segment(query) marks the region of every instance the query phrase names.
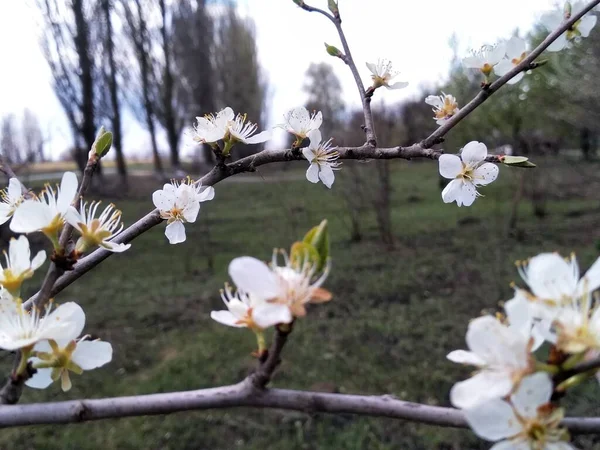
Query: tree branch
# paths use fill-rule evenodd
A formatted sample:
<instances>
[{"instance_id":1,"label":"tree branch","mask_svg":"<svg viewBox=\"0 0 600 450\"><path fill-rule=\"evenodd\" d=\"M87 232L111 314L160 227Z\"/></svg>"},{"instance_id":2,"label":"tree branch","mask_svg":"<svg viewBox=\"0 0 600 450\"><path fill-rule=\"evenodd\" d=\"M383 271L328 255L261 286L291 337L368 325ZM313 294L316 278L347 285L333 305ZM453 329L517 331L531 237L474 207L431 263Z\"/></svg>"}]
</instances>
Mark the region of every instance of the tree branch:
<instances>
[{"instance_id":1,"label":"tree branch","mask_svg":"<svg viewBox=\"0 0 600 450\"><path fill-rule=\"evenodd\" d=\"M334 16L321 9L313 7L303 3L301 7L305 10L311 12L316 12L323 15L329 19L335 26L341 41L344 52L342 59L350 69L354 78L361 100L365 122L365 128L367 144L372 148L377 146L377 140L374 126L374 122L370 104L371 98L367 96L362 80L352 56L351 51L341 24L341 16Z\"/></svg>"},{"instance_id":2,"label":"tree branch","mask_svg":"<svg viewBox=\"0 0 600 450\"><path fill-rule=\"evenodd\" d=\"M255 387L262 389L269 383L276 368L281 362L281 353L289 335L291 333L293 324L284 324L276 327L275 337L264 361L259 366L256 372L250 376L251 381Z\"/></svg>"},{"instance_id":3,"label":"tree branch","mask_svg":"<svg viewBox=\"0 0 600 450\"><path fill-rule=\"evenodd\" d=\"M166 414L183 411L246 407L272 408L315 413L353 414L377 417L387 417L439 426L466 428L467 424L461 411L451 408L426 405L398 400L391 396L378 396L337 394L281 389L258 389L247 379L240 383L222 387L179 392L122 397L28 404L9 406L0 406L0 427L46 424L76 423L111 418ZM596 433L600 431L600 418L565 418L562 423L573 433Z\"/></svg>"},{"instance_id":4,"label":"tree branch","mask_svg":"<svg viewBox=\"0 0 600 450\"><path fill-rule=\"evenodd\" d=\"M15 173L11 167L6 161L5 157L1 155L0 156L0 172L4 174L8 179L13 178L19 179ZM29 192L27 188L21 183L20 182L23 196L27 196Z\"/></svg>"}]
</instances>

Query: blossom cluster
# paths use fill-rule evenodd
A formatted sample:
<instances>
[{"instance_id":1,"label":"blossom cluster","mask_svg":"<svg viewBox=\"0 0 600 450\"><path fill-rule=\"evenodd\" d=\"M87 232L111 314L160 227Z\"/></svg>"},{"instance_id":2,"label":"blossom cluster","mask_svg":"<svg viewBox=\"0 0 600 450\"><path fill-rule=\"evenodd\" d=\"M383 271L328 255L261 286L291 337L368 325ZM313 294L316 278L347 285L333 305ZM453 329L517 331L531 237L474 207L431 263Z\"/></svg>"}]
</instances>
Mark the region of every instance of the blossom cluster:
<instances>
[{"instance_id":1,"label":"blossom cluster","mask_svg":"<svg viewBox=\"0 0 600 450\"><path fill-rule=\"evenodd\" d=\"M48 185L40 193L27 192L16 178L10 178L8 188L1 193L0 223L9 222L10 230L21 235L10 240L4 263L0 263L0 348L9 351L20 350L20 363L12 376L24 376L26 385L35 388L45 388L59 379L64 391L71 389L70 371L78 375L106 364L112 360L112 346L108 343L82 334L85 323L85 313L77 303L69 302L55 307L53 300L43 304L24 302L21 296L21 287L46 261L46 251L40 250L32 259L29 239L24 234L42 232L53 244L55 262L66 257L75 260L87 250L97 247L113 252L124 252L130 245L112 241L122 230L121 213L111 204L96 218L99 202L93 202L89 205L82 201L77 210L78 182L75 173L67 172L63 175L60 185L55 187ZM58 239L66 223L80 234L73 250L68 255Z\"/></svg>"},{"instance_id":2,"label":"blossom cluster","mask_svg":"<svg viewBox=\"0 0 600 450\"><path fill-rule=\"evenodd\" d=\"M504 314L476 318L469 324L466 340L469 350L456 350L447 355L451 361L477 367L477 372L469 379L456 383L449 394L453 405L464 410L467 421L480 437L493 441L505 441L499 448L569 449L568 432L559 426L564 413L551 399L554 391L561 392L583 380L576 374L563 379L551 377L572 370L576 364L600 353L600 308L592 293L600 286L600 257L582 277L575 257L563 258L555 253L544 253L518 264L519 272L528 289L515 287L514 296L504 304ZM544 342L551 346L550 357L548 363L537 361L536 352Z\"/></svg>"}]
</instances>

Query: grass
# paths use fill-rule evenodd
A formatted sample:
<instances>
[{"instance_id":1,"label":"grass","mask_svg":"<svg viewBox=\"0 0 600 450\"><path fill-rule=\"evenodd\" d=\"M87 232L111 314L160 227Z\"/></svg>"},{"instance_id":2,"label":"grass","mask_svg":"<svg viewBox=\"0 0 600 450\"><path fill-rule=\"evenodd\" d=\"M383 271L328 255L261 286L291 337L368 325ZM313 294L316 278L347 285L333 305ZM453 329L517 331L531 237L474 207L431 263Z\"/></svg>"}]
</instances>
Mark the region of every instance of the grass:
<instances>
[{"instance_id":1,"label":"grass","mask_svg":"<svg viewBox=\"0 0 600 450\"><path fill-rule=\"evenodd\" d=\"M397 243L394 251L385 251L378 242L374 213L361 216L367 234L361 242L351 242L347 216L340 193L350 174L341 171L332 191L304 180L272 183L223 183L216 187L216 200L203 204L198 223L187 226L188 240L184 245L168 246L162 225L139 237L128 252L114 256L59 295L58 301L77 300L88 314L86 330L111 342L115 351L112 364L74 379L74 388L64 395L56 385L45 391L26 390L22 402L138 394L200 388L240 381L253 367L254 338L250 332L220 326L209 319L210 310L222 308L218 290L227 279L227 265L232 258L247 254L268 260L272 247L287 247L323 218L329 218L332 241L333 270L325 286L335 294L332 303L312 306L307 317L296 324L274 382L274 386L354 393L391 394L403 399L446 406L451 385L470 373L444 359L449 350L464 347L464 335L469 319L511 297L510 281L518 281L513 262L546 251L577 252L582 267L588 267L598 254L600 212L597 199L581 190L566 199L551 195L546 219L535 218L527 201L520 206L520 240L505 237L505 224L519 169L502 168L499 181L481 190L486 196L467 209L441 203L434 164L393 163L392 215ZM467 431L444 429L385 419L245 409L237 410L193 412L157 417L133 418L54 427L41 426L4 430L0 436L0 449L239 449L398 449L449 450L490 448ZM140 186L131 200L117 200L127 224L152 208L149 191ZM598 388L592 383L581 390L569 413L599 414ZM548 168L553 185L579 179L573 174ZM591 440L581 442L581 448L600 448ZM35 283L28 284L29 291L35 291ZM290 170L290 180L299 174Z\"/></svg>"}]
</instances>

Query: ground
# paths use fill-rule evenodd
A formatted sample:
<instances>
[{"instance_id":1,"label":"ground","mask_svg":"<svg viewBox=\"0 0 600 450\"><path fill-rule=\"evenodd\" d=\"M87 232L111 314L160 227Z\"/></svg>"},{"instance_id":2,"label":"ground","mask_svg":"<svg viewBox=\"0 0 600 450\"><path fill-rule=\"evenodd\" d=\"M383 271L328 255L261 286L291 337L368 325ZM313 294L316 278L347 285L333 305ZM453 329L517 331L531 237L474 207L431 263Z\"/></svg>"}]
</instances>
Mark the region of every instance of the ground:
<instances>
[{"instance_id":1,"label":"ground","mask_svg":"<svg viewBox=\"0 0 600 450\"><path fill-rule=\"evenodd\" d=\"M255 183L224 182L216 186L216 199L203 205L197 223L187 226L188 240L184 245L168 245L162 224L134 241L130 251L114 256L59 295L57 302L78 301L87 313L87 331L113 343L114 359L108 366L72 379L75 387L65 395L56 384L44 392L26 390L22 402L138 394L200 388L237 382L253 368L254 339L250 332L221 326L210 319L210 311L223 307L218 292L227 278L227 264L235 256L250 255L267 260L273 247L287 247L323 218L329 219L332 242L333 269L325 286L335 294L332 303L311 306L308 316L297 323L283 354L283 363L273 382L274 386L353 393L391 394L403 399L445 406L452 383L469 375L469 371L444 359L449 350L464 348L464 336L469 319L496 308L501 301L511 298L510 281L520 282L513 263L544 251L576 252L582 267L587 268L600 253L600 206L592 188L599 166L563 161L535 169L549 174L546 185L554 189L547 202L548 216L536 219L528 202L521 203L518 239L506 235L506 221L522 169L502 167L499 181L481 190L484 195L469 209L441 202L436 163L393 162L393 223L397 248L387 252L378 242L374 213L361 215L367 234L361 242L351 242L345 205L340 194L351 173L341 171L331 191L302 179L303 167L278 174L277 181L261 180ZM187 412L166 416L110 420L74 425L24 427L2 431L0 449L215 449L318 449L431 450L485 449L491 447L464 430L443 429L396 420L248 409L220 411ZM130 200L114 199L128 224L152 208L150 196L152 180L139 180ZM569 414L600 414L600 389L592 382L578 392ZM580 448L599 448L591 441L581 441ZM35 292L36 283L28 283L29 292Z\"/></svg>"}]
</instances>

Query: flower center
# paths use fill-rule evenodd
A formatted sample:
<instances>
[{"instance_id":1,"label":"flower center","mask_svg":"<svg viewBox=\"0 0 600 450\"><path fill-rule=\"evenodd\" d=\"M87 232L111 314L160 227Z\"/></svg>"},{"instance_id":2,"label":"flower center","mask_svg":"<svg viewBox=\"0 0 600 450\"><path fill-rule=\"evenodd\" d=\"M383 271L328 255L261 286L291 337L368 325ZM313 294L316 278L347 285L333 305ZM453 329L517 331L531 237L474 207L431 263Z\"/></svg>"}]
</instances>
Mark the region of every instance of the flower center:
<instances>
[{"instance_id":1,"label":"flower center","mask_svg":"<svg viewBox=\"0 0 600 450\"><path fill-rule=\"evenodd\" d=\"M532 421L534 422L529 423L526 429L526 433L529 440L537 443L544 444L546 441L546 427L542 424L536 421Z\"/></svg>"},{"instance_id":2,"label":"flower center","mask_svg":"<svg viewBox=\"0 0 600 450\"><path fill-rule=\"evenodd\" d=\"M466 164L463 163L463 168L462 172L458 175L458 178L462 178L463 180L472 181L473 181L474 177L474 167L473 167L469 164L464 165Z\"/></svg>"},{"instance_id":3,"label":"flower center","mask_svg":"<svg viewBox=\"0 0 600 450\"><path fill-rule=\"evenodd\" d=\"M512 59L511 62L514 64L512 65L517 65L521 63L522 61L526 56L526 52L523 52L520 56Z\"/></svg>"},{"instance_id":4,"label":"flower center","mask_svg":"<svg viewBox=\"0 0 600 450\"><path fill-rule=\"evenodd\" d=\"M488 76L491 74L493 67L492 65L488 63L484 63L484 64L480 69L483 74L487 76Z\"/></svg>"}]
</instances>

